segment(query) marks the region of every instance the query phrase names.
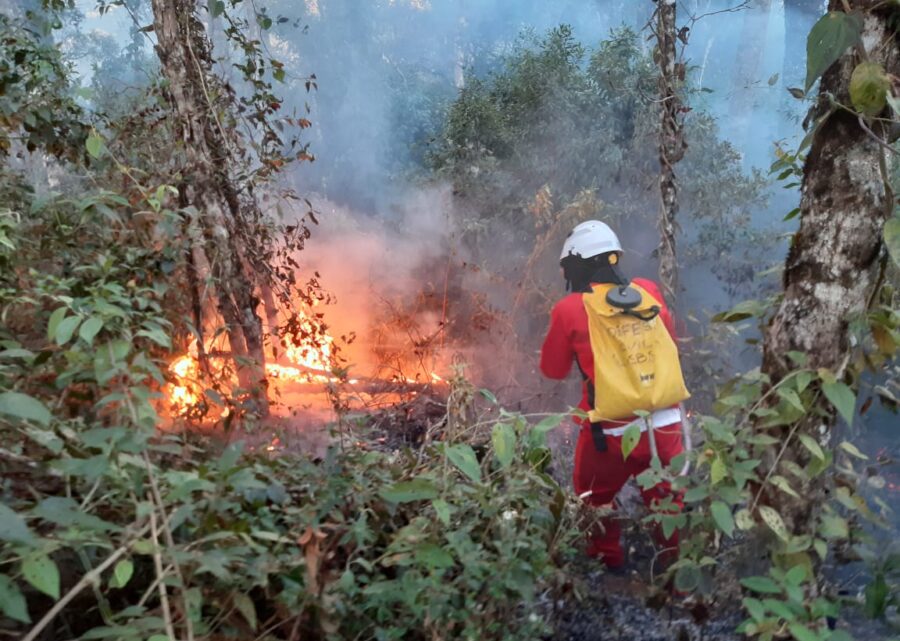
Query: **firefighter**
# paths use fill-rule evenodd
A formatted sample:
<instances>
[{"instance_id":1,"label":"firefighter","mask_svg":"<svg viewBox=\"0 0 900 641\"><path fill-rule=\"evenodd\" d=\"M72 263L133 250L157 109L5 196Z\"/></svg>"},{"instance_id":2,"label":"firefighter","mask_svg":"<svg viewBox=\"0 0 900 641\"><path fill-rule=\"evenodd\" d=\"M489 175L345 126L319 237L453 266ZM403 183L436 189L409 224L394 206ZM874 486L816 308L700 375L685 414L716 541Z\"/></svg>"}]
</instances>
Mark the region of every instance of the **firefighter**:
<instances>
[{"instance_id":1,"label":"firefighter","mask_svg":"<svg viewBox=\"0 0 900 641\"><path fill-rule=\"evenodd\" d=\"M569 294L554 305L548 331L541 350L540 368L545 377L560 380L567 378L574 360L582 375L583 396L579 406L590 418L576 420L581 426L575 453L574 489L590 506L614 508L614 499L627 481L648 469L655 454L666 467L683 449L680 402L688 396L677 359L672 317L655 282L643 279L626 280L618 266L623 250L615 233L601 221L588 221L575 227L565 241L560 259ZM608 517L588 533L587 555L600 559L610 569L621 569L625 561L621 541L620 519ZM663 500L669 509L681 510L683 503L667 481L640 492L649 508ZM622 434L635 421L641 428L639 443L626 459L622 453ZM656 540L667 552L663 557L670 560L677 549L677 534L666 540L657 526ZM643 419L632 412L639 410L652 412Z\"/></svg>"}]
</instances>

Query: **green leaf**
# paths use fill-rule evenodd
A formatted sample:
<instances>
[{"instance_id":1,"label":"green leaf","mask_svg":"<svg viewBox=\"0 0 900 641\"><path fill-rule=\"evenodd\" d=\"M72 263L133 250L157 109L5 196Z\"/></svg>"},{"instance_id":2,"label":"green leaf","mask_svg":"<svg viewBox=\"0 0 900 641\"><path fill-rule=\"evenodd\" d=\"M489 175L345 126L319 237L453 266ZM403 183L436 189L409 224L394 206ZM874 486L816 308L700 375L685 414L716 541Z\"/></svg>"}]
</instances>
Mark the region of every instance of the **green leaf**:
<instances>
[{"instance_id":1,"label":"green leaf","mask_svg":"<svg viewBox=\"0 0 900 641\"><path fill-rule=\"evenodd\" d=\"M0 574L0 610L6 617L26 624L31 623L26 601L18 587L9 577L4 574Z\"/></svg>"},{"instance_id":2,"label":"green leaf","mask_svg":"<svg viewBox=\"0 0 900 641\"><path fill-rule=\"evenodd\" d=\"M883 237L885 245L896 266L900 267L900 217L894 216L885 223L883 230Z\"/></svg>"},{"instance_id":3,"label":"green leaf","mask_svg":"<svg viewBox=\"0 0 900 641\"><path fill-rule=\"evenodd\" d=\"M430 500L436 498L439 493L437 488L431 481L424 479L415 479L408 481L402 481L395 483L391 486L382 490L380 494L384 499L392 503L403 503L421 500Z\"/></svg>"},{"instance_id":4,"label":"green leaf","mask_svg":"<svg viewBox=\"0 0 900 641\"><path fill-rule=\"evenodd\" d=\"M787 494L795 498L800 498L800 496L792 487L787 479L780 475L775 475L770 480L772 484Z\"/></svg>"},{"instance_id":5,"label":"green leaf","mask_svg":"<svg viewBox=\"0 0 900 641\"><path fill-rule=\"evenodd\" d=\"M845 518L835 515L831 515L827 514L822 516L821 521L820 531L823 537L827 539L845 539L849 537L849 526Z\"/></svg>"},{"instance_id":6,"label":"green leaf","mask_svg":"<svg viewBox=\"0 0 900 641\"><path fill-rule=\"evenodd\" d=\"M690 503L698 502L708 497L710 493L709 488L702 484L701 486L693 487L686 491L683 497L683 501Z\"/></svg>"},{"instance_id":7,"label":"green leaf","mask_svg":"<svg viewBox=\"0 0 900 641\"><path fill-rule=\"evenodd\" d=\"M801 393L807 388L814 378L814 374L812 372L805 370L798 372L796 378L797 392Z\"/></svg>"},{"instance_id":8,"label":"green leaf","mask_svg":"<svg viewBox=\"0 0 900 641\"><path fill-rule=\"evenodd\" d=\"M257 627L257 616L255 606L252 600L246 594L240 593L236 593L233 599L233 603L254 631Z\"/></svg>"},{"instance_id":9,"label":"green leaf","mask_svg":"<svg viewBox=\"0 0 900 641\"><path fill-rule=\"evenodd\" d=\"M81 339L85 341L88 345L92 344L95 337L103 327L103 321L101 318L94 316L90 316L81 326L79 330L79 335Z\"/></svg>"},{"instance_id":10,"label":"green leaf","mask_svg":"<svg viewBox=\"0 0 900 641\"><path fill-rule=\"evenodd\" d=\"M134 566L132 560L125 559L118 562L114 568L113 576L110 580L109 585L110 588L122 588L126 586L132 577L134 572Z\"/></svg>"},{"instance_id":11,"label":"green leaf","mask_svg":"<svg viewBox=\"0 0 900 641\"><path fill-rule=\"evenodd\" d=\"M763 599L764 606L770 610L776 616L787 621L797 620L797 613L791 610L791 609L786 602L770 598L768 599Z\"/></svg>"},{"instance_id":12,"label":"green leaf","mask_svg":"<svg viewBox=\"0 0 900 641\"><path fill-rule=\"evenodd\" d=\"M791 623L788 628L792 636L798 641L821 641L819 635L815 632L808 629L805 625L798 623Z\"/></svg>"},{"instance_id":13,"label":"green leaf","mask_svg":"<svg viewBox=\"0 0 900 641\"><path fill-rule=\"evenodd\" d=\"M20 515L4 504L0 503L0 540L15 543L27 543L31 541L33 537L31 532Z\"/></svg>"},{"instance_id":14,"label":"green leaf","mask_svg":"<svg viewBox=\"0 0 900 641\"><path fill-rule=\"evenodd\" d=\"M514 458L516 445L516 435L512 426L506 423L497 423L492 430L492 443L495 456L503 468L508 467Z\"/></svg>"},{"instance_id":15,"label":"green leaf","mask_svg":"<svg viewBox=\"0 0 900 641\"><path fill-rule=\"evenodd\" d=\"M627 460L629 456L634 450L640 441L641 433L640 427L637 423L633 423L627 428L622 436L621 443L621 448L623 460Z\"/></svg>"},{"instance_id":16,"label":"green leaf","mask_svg":"<svg viewBox=\"0 0 900 641\"><path fill-rule=\"evenodd\" d=\"M225 4L223 0L214 0L209 5L211 16L215 18L223 14L225 10Z\"/></svg>"},{"instance_id":17,"label":"green leaf","mask_svg":"<svg viewBox=\"0 0 900 641\"><path fill-rule=\"evenodd\" d=\"M816 23L810 32L807 41L807 71L805 87L807 93L818 78L828 70L834 62L838 60L849 47L859 42L862 31L863 21L862 16L857 13L829 12Z\"/></svg>"},{"instance_id":18,"label":"green leaf","mask_svg":"<svg viewBox=\"0 0 900 641\"><path fill-rule=\"evenodd\" d=\"M810 436L805 434L800 434L798 437L801 442L807 450L809 450L817 459L824 461L826 457L824 452L816 440Z\"/></svg>"},{"instance_id":19,"label":"green leaf","mask_svg":"<svg viewBox=\"0 0 900 641\"><path fill-rule=\"evenodd\" d=\"M854 70L851 76L849 91L852 103L855 109L866 117L873 118L879 115L884 109L887 103L887 96L891 86L891 82L884 69L880 64L872 62L861 62Z\"/></svg>"},{"instance_id":20,"label":"green leaf","mask_svg":"<svg viewBox=\"0 0 900 641\"><path fill-rule=\"evenodd\" d=\"M756 622L760 622L766 618L766 610L762 602L754 598L748 597L741 600L745 608L751 616Z\"/></svg>"},{"instance_id":21,"label":"green leaf","mask_svg":"<svg viewBox=\"0 0 900 641\"><path fill-rule=\"evenodd\" d=\"M739 303L729 311L720 313L713 316L711 320L717 323L732 323L742 321L753 317L758 316L766 311L767 305L760 301L754 300L747 300Z\"/></svg>"},{"instance_id":22,"label":"green leaf","mask_svg":"<svg viewBox=\"0 0 900 641\"><path fill-rule=\"evenodd\" d=\"M54 338L56 343L60 346L62 346L69 342L78 326L82 320L80 316L69 316L64 319L58 324Z\"/></svg>"},{"instance_id":23,"label":"green leaf","mask_svg":"<svg viewBox=\"0 0 900 641\"><path fill-rule=\"evenodd\" d=\"M710 471L711 477L711 482L715 485L721 482L726 477L727 473L726 467L723 461L718 456L712 462Z\"/></svg>"},{"instance_id":24,"label":"green leaf","mask_svg":"<svg viewBox=\"0 0 900 641\"><path fill-rule=\"evenodd\" d=\"M433 543L424 543L417 546L414 552L416 560L420 563L432 569L446 569L454 566L455 563L452 555L444 549Z\"/></svg>"},{"instance_id":25,"label":"green leaf","mask_svg":"<svg viewBox=\"0 0 900 641\"><path fill-rule=\"evenodd\" d=\"M171 348L171 340L167 334L160 328L151 329L141 329L134 335L148 338L160 346L167 348Z\"/></svg>"},{"instance_id":26,"label":"green leaf","mask_svg":"<svg viewBox=\"0 0 900 641\"><path fill-rule=\"evenodd\" d=\"M556 414L545 418L532 428L529 433L528 440L529 446L533 448L539 448L547 446L546 436L549 432L557 427L564 418L563 414Z\"/></svg>"},{"instance_id":27,"label":"green leaf","mask_svg":"<svg viewBox=\"0 0 900 641\"><path fill-rule=\"evenodd\" d=\"M486 389L480 389L479 392L484 398L494 405L498 405L498 400L494 394L490 390Z\"/></svg>"},{"instance_id":28,"label":"green leaf","mask_svg":"<svg viewBox=\"0 0 900 641\"><path fill-rule=\"evenodd\" d=\"M738 528L744 531L752 530L755 525L751 512L746 508L741 508L735 515L735 521Z\"/></svg>"},{"instance_id":29,"label":"green leaf","mask_svg":"<svg viewBox=\"0 0 900 641\"><path fill-rule=\"evenodd\" d=\"M65 317L68 311L68 307L58 307L51 315L48 322L48 329L47 336L49 340L53 340L55 336L59 324Z\"/></svg>"},{"instance_id":30,"label":"green leaf","mask_svg":"<svg viewBox=\"0 0 900 641\"><path fill-rule=\"evenodd\" d=\"M155 547L151 541L146 539L142 539L137 541L133 544L132 549L135 553L142 555L152 555L155 551Z\"/></svg>"},{"instance_id":31,"label":"green leaf","mask_svg":"<svg viewBox=\"0 0 900 641\"><path fill-rule=\"evenodd\" d=\"M221 473L226 473L233 469L236 465L243 451L244 445L245 445L243 441L238 441L228 445L224 450L218 461L218 468Z\"/></svg>"},{"instance_id":32,"label":"green leaf","mask_svg":"<svg viewBox=\"0 0 900 641\"><path fill-rule=\"evenodd\" d=\"M449 525L451 517L451 509L448 503L442 499L436 499L432 501L432 506L441 522L445 525Z\"/></svg>"},{"instance_id":33,"label":"green leaf","mask_svg":"<svg viewBox=\"0 0 900 641\"><path fill-rule=\"evenodd\" d=\"M800 412L805 412L805 408L798 394L794 390L785 388L780 388L777 395L786 401Z\"/></svg>"},{"instance_id":34,"label":"green leaf","mask_svg":"<svg viewBox=\"0 0 900 641\"><path fill-rule=\"evenodd\" d=\"M821 389L828 400L838 411L848 425L852 425L856 400L856 396L850 387L839 381L835 380L831 382L824 382Z\"/></svg>"},{"instance_id":35,"label":"green leaf","mask_svg":"<svg viewBox=\"0 0 900 641\"><path fill-rule=\"evenodd\" d=\"M285 76L285 72L283 68L275 68L272 72L273 79L279 82L284 82Z\"/></svg>"},{"instance_id":36,"label":"green leaf","mask_svg":"<svg viewBox=\"0 0 900 641\"><path fill-rule=\"evenodd\" d=\"M821 559L824 561L827 555L828 550L826 541L820 539L816 539L813 544L814 549Z\"/></svg>"},{"instance_id":37,"label":"green leaf","mask_svg":"<svg viewBox=\"0 0 900 641\"><path fill-rule=\"evenodd\" d=\"M865 601L865 609L866 615L870 618L879 618L885 613L888 603L888 599L890 592L883 573L879 572L875 577L866 587L864 591Z\"/></svg>"},{"instance_id":38,"label":"green leaf","mask_svg":"<svg viewBox=\"0 0 900 641\"><path fill-rule=\"evenodd\" d=\"M742 579L740 581L743 586L754 592L766 594L781 594L781 588L773 581L770 578L757 576Z\"/></svg>"},{"instance_id":39,"label":"green leaf","mask_svg":"<svg viewBox=\"0 0 900 641\"><path fill-rule=\"evenodd\" d=\"M49 411L42 402L28 395L17 392L5 392L0 395L0 414L3 414L21 419L35 422L45 426L49 425L52 417Z\"/></svg>"},{"instance_id":40,"label":"green leaf","mask_svg":"<svg viewBox=\"0 0 900 641\"><path fill-rule=\"evenodd\" d=\"M105 149L104 139L95 132L93 132L87 137L85 145L88 152L93 158L99 158Z\"/></svg>"},{"instance_id":41,"label":"green leaf","mask_svg":"<svg viewBox=\"0 0 900 641\"><path fill-rule=\"evenodd\" d=\"M775 510L768 506L759 506L759 513L763 520L776 535L786 542L790 540L790 537L781 515Z\"/></svg>"},{"instance_id":42,"label":"green leaf","mask_svg":"<svg viewBox=\"0 0 900 641\"><path fill-rule=\"evenodd\" d=\"M801 584L805 579L807 575L807 569L806 565L796 565L789 570L785 575L785 583L796 586Z\"/></svg>"},{"instance_id":43,"label":"green leaf","mask_svg":"<svg viewBox=\"0 0 900 641\"><path fill-rule=\"evenodd\" d=\"M676 571L674 581L676 590L687 593L693 591L699 587L701 579L701 573L699 568L694 563L690 563L680 567Z\"/></svg>"},{"instance_id":44,"label":"green leaf","mask_svg":"<svg viewBox=\"0 0 900 641\"><path fill-rule=\"evenodd\" d=\"M447 456L455 466L473 481L480 482L481 478L481 469L475 453L471 446L464 444L459 444L447 448Z\"/></svg>"},{"instance_id":45,"label":"green leaf","mask_svg":"<svg viewBox=\"0 0 900 641\"><path fill-rule=\"evenodd\" d=\"M713 501L710 507L712 516L718 528L728 536L732 538L735 528L735 524L731 509L727 504L721 501Z\"/></svg>"},{"instance_id":46,"label":"green leaf","mask_svg":"<svg viewBox=\"0 0 900 641\"><path fill-rule=\"evenodd\" d=\"M60 598L60 577L58 569L55 563L47 556L42 554L28 557L22 562L22 569L23 577L35 588L41 592L55 599Z\"/></svg>"},{"instance_id":47,"label":"green leaf","mask_svg":"<svg viewBox=\"0 0 900 641\"><path fill-rule=\"evenodd\" d=\"M44 499L32 510L32 514L37 517L64 527L76 526L80 528L104 533L118 529L116 526L96 516L81 510L77 502L67 497L49 497ZM97 467L97 463L91 463L92 467Z\"/></svg>"}]
</instances>

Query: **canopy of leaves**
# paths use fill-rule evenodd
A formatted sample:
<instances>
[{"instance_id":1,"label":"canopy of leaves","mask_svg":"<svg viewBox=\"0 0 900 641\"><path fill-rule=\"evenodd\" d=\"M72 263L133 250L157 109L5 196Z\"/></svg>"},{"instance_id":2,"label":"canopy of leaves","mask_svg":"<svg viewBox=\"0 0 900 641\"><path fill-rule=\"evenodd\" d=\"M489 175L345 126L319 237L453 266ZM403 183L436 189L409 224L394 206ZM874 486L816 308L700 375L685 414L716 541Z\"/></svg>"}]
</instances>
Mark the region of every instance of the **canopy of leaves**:
<instances>
[{"instance_id":1,"label":"canopy of leaves","mask_svg":"<svg viewBox=\"0 0 900 641\"><path fill-rule=\"evenodd\" d=\"M637 35L628 28L617 29L591 52L574 39L570 27L563 25L542 36L524 34L509 53L496 59L493 71L482 77L471 78L449 110L437 144L429 159L433 171L452 180L457 198L471 220L515 230L516 241L530 246L536 232L528 207L545 185L556 203L569 204L585 189L594 190L603 207L603 216L636 235L655 225L659 201L654 189L658 174L658 137L659 107L654 101L657 71L651 58L641 52ZM685 135L690 147L678 170L683 225L694 241L689 252L698 258L716 256L724 248L730 249L753 237L749 225L750 212L762 202L762 176L743 174L738 153L720 138L713 118L699 111L688 116ZM738 263L717 272L727 282L745 282L753 272Z\"/></svg>"}]
</instances>

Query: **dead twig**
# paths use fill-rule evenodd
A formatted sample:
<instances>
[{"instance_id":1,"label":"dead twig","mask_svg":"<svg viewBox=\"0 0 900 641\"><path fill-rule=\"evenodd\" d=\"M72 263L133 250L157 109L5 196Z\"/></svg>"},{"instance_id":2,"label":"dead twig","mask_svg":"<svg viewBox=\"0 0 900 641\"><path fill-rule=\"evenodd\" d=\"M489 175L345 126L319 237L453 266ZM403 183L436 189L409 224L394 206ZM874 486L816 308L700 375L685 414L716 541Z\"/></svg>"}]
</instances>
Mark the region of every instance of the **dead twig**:
<instances>
[{"instance_id":1,"label":"dead twig","mask_svg":"<svg viewBox=\"0 0 900 641\"><path fill-rule=\"evenodd\" d=\"M174 552L176 546L174 540L171 530L168 524L169 520L157 481L150 462L149 455L144 451L144 458L152 493L153 501L164 517L162 528L166 543L169 550ZM173 552L172 557L172 564L176 574L180 580L182 604L186 630L188 641L194 641L194 632L192 623L189 613L188 605L184 590L186 584L175 554Z\"/></svg>"},{"instance_id":2,"label":"dead twig","mask_svg":"<svg viewBox=\"0 0 900 641\"><path fill-rule=\"evenodd\" d=\"M164 581L159 581L158 588L166 633L171 641L177 641L174 630L166 586ZM157 576L162 576L164 572L161 553L159 549L159 534L158 530L156 509L154 508L150 514L150 527L152 540L154 545L153 559Z\"/></svg>"}]
</instances>

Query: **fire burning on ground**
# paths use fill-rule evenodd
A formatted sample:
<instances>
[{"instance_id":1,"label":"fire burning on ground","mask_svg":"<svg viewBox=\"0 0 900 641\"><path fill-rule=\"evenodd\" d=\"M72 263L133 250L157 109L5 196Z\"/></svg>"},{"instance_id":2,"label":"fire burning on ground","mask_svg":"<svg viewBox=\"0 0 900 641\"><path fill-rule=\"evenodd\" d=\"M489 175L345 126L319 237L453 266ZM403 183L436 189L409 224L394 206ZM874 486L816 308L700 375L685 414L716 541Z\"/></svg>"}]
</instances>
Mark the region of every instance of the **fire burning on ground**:
<instances>
[{"instance_id":1,"label":"fire burning on ground","mask_svg":"<svg viewBox=\"0 0 900 641\"><path fill-rule=\"evenodd\" d=\"M382 406L405 400L422 392L424 388L445 385L443 377L432 371L420 372L415 379L398 372L388 377L350 377L341 371L335 340L322 325L312 318L300 312L286 325L292 329L284 337L277 350L278 362L267 362L266 367L270 399L275 401L274 405L292 411L298 407L314 410L328 410L332 408L332 399L328 394L340 390L348 406ZM172 380L166 387L167 413L174 417L188 415L208 401L221 405L219 393L205 387L197 341L193 340L187 352L171 362L168 368ZM236 383L229 372L230 361L222 356L222 351L206 345L208 368L213 377ZM227 417L229 409L225 408L217 414Z\"/></svg>"}]
</instances>

